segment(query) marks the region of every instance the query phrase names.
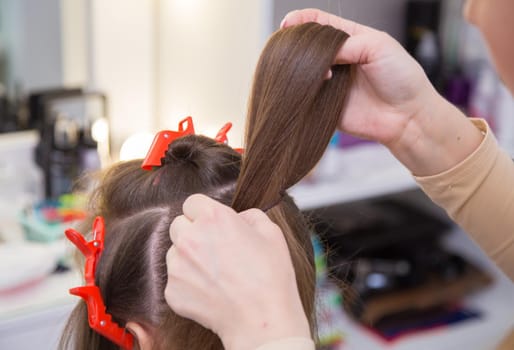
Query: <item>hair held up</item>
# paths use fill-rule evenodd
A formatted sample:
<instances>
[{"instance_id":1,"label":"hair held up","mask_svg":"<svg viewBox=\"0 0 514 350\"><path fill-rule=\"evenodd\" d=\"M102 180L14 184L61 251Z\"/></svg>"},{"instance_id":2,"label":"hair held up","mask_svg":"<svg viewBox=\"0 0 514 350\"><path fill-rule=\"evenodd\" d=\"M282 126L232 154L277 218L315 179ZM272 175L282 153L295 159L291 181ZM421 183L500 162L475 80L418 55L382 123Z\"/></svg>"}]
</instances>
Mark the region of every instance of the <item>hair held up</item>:
<instances>
[{"instance_id":1,"label":"hair held up","mask_svg":"<svg viewBox=\"0 0 514 350\"><path fill-rule=\"evenodd\" d=\"M182 202L192 193L202 193L233 207L237 211L253 208L270 208L265 212L282 230L286 238L295 270L297 283L304 310L314 331L315 274L310 231L299 210L285 191L305 176L320 159L332 136L345 106L346 96L352 82L352 67L347 65L333 66L336 54L347 38L347 34L330 26L309 23L280 30L272 35L264 49L257 66L249 102L245 136L245 150L243 156L228 146L206 137L195 135L184 136L172 142L162 160L162 166L150 171L141 170L141 160L116 164L104 173L90 200L90 219L83 223L83 232L88 230L94 217L99 215L105 218L105 248L97 267L95 278L108 312L122 328L130 321L137 322L154 335L154 349L223 349L220 339L209 330L192 321L178 316L169 308L164 299L164 292L167 276L165 257L171 244L168 231L171 221L181 213ZM115 345L88 328L86 305L80 301L71 315L60 343L60 349L118 349ZM333 73L331 80L325 78L330 68Z\"/></svg>"}]
</instances>

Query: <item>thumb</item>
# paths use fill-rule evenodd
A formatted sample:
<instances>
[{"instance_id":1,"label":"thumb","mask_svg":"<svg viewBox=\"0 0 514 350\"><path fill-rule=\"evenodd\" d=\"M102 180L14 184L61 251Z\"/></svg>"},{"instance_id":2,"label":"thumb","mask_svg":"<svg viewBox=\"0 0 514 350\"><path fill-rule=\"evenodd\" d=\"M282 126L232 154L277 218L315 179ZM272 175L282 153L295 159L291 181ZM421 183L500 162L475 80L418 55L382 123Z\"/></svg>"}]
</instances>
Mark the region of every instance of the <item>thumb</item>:
<instances>
[{"instance_id":1,"label":"thumb","mask_svg":"<svg viewBox=\"0 0 514 350\"><path fill-rule=\"evenodd\" d=\"M309 8L311 9L296 10L289 12L283 19L280 25L281 29L295 25L311 22L315 22L324 25L330 25L351 35L361 34L366 32L375 31L375 29L347 19L316 9Z\"/></svg>"},{"instance_id":2,"label":"thumb","mask_svg":"<svg viewBox=\"0 0 514 350\"><path fill-rule=\"evenodd\" d=\"M335 60L335 64L357 64L361 65L370 63L374 60L380 40L384 40L380 34L376 33L366 33L348 37L348 38L343 44L336 56Z\"/></svg>"},{"instance_id":3,"label":"thumb","mask_svg":"<svg viewBox=\"0 0 514 350\"><path fill-rule=\"evenodd\" d=\"M236 212L231 208L214 199L202 194L193 194L187 198L184 202L182 206L184 216L192 222L196 221L202 218L216 218L220 215L224 215Z\"/></svg>"}]
</instances>

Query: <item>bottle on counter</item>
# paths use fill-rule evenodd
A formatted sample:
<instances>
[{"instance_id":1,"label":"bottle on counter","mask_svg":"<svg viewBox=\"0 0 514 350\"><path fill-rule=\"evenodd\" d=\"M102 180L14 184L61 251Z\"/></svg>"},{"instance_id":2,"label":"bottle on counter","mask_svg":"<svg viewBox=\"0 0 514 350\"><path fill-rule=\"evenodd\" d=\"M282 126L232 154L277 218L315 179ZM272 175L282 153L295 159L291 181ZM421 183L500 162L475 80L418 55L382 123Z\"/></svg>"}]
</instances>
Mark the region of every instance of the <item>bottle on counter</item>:
<instances>
[{"instance_id":1,"label":"bottle on counter","mask_svg":"<svg viewBox=\"0 0 514 350\"><path fill-rule=\"evenodd\" d=\"M79 141L79 129L75 121L64 116L58 116L55 120L53 127L53 139L52 146L49 151L48 158L48 164L45 168L45 172L46 194L48 198L56 198L63 194L71 192L73 185L79 174L79 163L80 161L78 149Z\"/></svg>"}]
</instances>

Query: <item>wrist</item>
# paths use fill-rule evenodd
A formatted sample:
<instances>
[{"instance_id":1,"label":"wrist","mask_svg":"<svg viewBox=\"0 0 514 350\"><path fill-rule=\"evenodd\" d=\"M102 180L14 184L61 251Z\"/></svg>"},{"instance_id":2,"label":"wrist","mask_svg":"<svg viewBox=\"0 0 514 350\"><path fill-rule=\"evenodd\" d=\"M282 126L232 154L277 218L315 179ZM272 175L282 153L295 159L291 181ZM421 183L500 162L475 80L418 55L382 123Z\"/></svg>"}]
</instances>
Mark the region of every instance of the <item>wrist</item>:
<instances>
[{"instance_id":1,"label":"wrist","mask_svg":"<svg viewBox=\"0 0 514 350\"><path fill-rule=\"evenodd\" d=\"M459 109L454 106L434 91L431 97L427 99L422 108L407 121L399 138L395 141L386 145L396 158L401 162L416 176L429 176L443 172L457 165L478 148L483 138L482 134Z\"/></svg>"},{"instance_id":2,"label":"wrist","mask_svg":"<svg viewBox=\"0 0 514 350\"><path fill-rule=\"evenodd\" d=\"M244 315L240 315L242 319L234 324L234 327L219 335L226 350L253 350L263 345L280 339L289 338L304 338L311 339L311 335L309 323L300 302L298 300L298 307L289 307L284 304L263 314L262 310L256 310L252 313L249 309Z\"/></svg>"}]
</instances>

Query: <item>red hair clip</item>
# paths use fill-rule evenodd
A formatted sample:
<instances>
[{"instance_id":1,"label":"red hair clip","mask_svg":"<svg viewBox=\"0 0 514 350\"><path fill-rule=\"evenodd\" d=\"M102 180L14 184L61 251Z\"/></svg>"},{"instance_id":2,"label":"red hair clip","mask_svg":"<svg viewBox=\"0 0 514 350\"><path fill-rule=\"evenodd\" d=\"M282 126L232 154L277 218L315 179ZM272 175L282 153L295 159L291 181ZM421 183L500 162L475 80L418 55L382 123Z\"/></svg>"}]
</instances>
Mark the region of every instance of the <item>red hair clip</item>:
<instances>
[{"instance_id":1,"label":"red hair clip","mask_svg":"<svg viewBox=\"0 0 514 350\"><path fill-rule=\"evenodd\" d=\"M85 286L82 286L70 289L70 293L84 299L86 303L88 311L88 319L90 327L97 332L111 341L124 349L129 350L133 349L133 336L116 323L112 321L112 316L106 313L106 307L104 303L99 289L95 282L95 277L96 267L104 248L105 225L102 217L99 216L95 218L93 225L93 240L88 243L80 233L72 229L65 230L66 237L82 252L86 259L85 266Z\"/></svg>"},{"instance_id":2,"label":"red hair clip","mask_svg":"<svg viewBox=\"0 0 514 350\"><path fill-rule=\"evenodd\" d=\"M215 142L216 141L219 143L228 144L228 140L227 136L228 130L229 132L232 127L232 123L230 122L228 122L219 130L215 138Z\"/></svg>"},{"instance_id":3,"label":"red hair clip","mask_svg":"<svg viewBox=\"0 0 514 350\"><path fill-rule=\"evenodd\" d=\"M179 131L174 131L166 130L158 132L155 137L148 153L142 164L142 169L147 170L151 170L155 167L159 167L162 165L161 160L164 156L170 143L183 136L195 134L192 117L188 116L179 123ZM216 135L215 140L219 143L227 144L228 142L227 134L233 124L229 122L224 125ZM243 149L235 149L237 152L242 153Z\"/></svg>"},{"instance_id":4,"label":"red hair clip","mask_svg":"<svg viewBox=\"0 0 514 350\"><path fill-rule=\"evenodd\" d=\"M228 122L219 130L215 138L214 138L218 143L227 144L228 144L228 140L227 136L228 130L229 132L232 127L232 123ZM243 149L241 148L234 148L235 151L241 154L243 153Z\"/></svg>"},{"instance_id":5,"label":"red hair clip","mask_svg":"<svg viewBox=\"0 0 514 350\"><path fill-rule=\"evenodd\" d=\"M179 126L179 130L177 131L164 130L157 133L155 137L148 153L142 164L142 169L147 170L151 170L155 167L161 166L161 158L164 157L170 143L181 137L188 135L195 134L194 128L193 121L191 116L190 116L180 121Z\"/></svg>"}]
</instances>

